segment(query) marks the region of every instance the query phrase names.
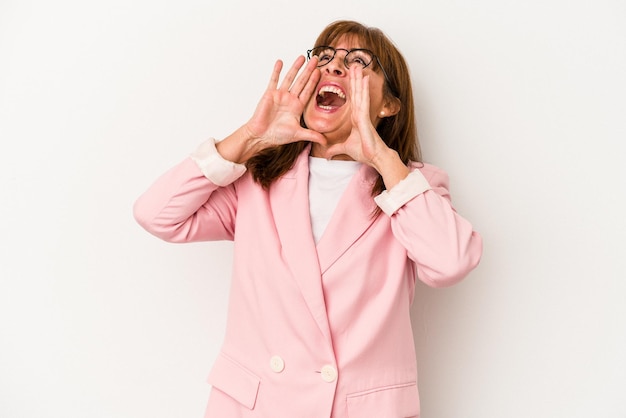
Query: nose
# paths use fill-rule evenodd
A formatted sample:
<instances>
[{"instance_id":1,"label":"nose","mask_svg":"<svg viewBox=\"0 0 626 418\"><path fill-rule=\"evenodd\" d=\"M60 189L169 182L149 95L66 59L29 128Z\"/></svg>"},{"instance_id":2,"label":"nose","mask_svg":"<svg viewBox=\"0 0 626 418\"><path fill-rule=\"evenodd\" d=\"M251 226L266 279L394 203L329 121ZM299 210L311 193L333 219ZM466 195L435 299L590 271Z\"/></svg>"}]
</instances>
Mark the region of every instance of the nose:
<instances>
[{"instance_id":1,"label":"nose","mask_svg":"<svg viewBox=\"0 0 626 418\"><path fill-rule=\"evenodd\" d=\"M323 68L328 74L332 74L339 77L347 75L347 69L344 61L344 57L339 57L337 54L332 61L327 64Z\"/></svg>"}]
</instances>

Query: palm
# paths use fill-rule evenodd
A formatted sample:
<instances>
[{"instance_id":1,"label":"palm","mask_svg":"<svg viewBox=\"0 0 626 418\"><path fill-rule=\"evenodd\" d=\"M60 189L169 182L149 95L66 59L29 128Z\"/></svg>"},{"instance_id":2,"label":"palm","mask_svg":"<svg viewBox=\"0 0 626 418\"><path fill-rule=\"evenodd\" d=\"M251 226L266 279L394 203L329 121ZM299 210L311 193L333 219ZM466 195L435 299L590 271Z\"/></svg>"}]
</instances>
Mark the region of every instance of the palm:
<instances>
[{"instance_id":1,"label":"palm","mask_svg":"<svg viewBox=\"0 0 626 418\"><path fill-rule=\"evenodd\" d=\"M353 157L356 161L367 162L371 161L376 153L376 136L378 135L369 117L369 108L364 111L358 108L354 109L352 119L353 127L351 132L344 144L346 148L347 153Z\"/></svg>"},{"instance_id":2,"label":"palm","mask_svg":"<svg viewBox=\"0 0 626 418\"><path fill-rule=\"evenodd\" d=\"M346 140L329 148L328 151L329 156L340 154L346 154L356 161L370 164L379 152L386 147L386 146L376 131L370 118L370 110L369 87L367 77L363 77L362 73L358 70L351 74L351 113L352 129L350 134Z\"/></svg>"},{"instance_id":3,"label":"palm","mask_svg":"<svg viewBox=\"0 0 626 418\"><path fill-rule=\"evenodd\" d=\"M319 142L323 140L320 134L301 127L300 120L304 107L310 98L319 79L319 73L316 69L314 61L308 64L301 75L295 78L305 59L300 56L288 72L280 87L277 87L282 64L279 60L275 65L270 82L252 117L246 125L252 136L259 139L263 143L263 147L267 147L305 140Z\"/></svg>"},{"instance_id":4,"label":"palm","mask_svg":"<svg viewBox=\"0 0 626 418\"><path fill-rule=\"evenodd\" d=\"M252 118L248 123L248 126L255 136L261 138L271 144L276 145L291 142L301 128L300 123L300 117L304 109L304 105L299 98L290 93L279 90L267 90L258 105Z\"/></svg>"}]
</instances>

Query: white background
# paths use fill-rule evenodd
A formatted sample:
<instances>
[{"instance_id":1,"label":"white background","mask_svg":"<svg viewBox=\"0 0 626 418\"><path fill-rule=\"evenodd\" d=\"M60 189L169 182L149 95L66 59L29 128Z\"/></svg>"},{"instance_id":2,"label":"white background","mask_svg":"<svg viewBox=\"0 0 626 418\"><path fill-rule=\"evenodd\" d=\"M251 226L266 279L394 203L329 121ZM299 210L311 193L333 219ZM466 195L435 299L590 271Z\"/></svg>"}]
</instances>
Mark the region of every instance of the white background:
<instances>
[{"instance_id":1,"label":"white background","mask_svg":"<svg viewBox=\"0 0 626 418\"><path fill-rule=\"evenodd\" d=\"M620 0L322 1L299 4L292 0L164 1L132 0L87 1L0 0L0 418L131 418L202 417L209 389L205 379L222 340L231 265L231 243L166 244L142 231L131 217L132 202L159 174L188 155L206 136L224 137L248 118L267 82L275 58L289 62L306 50L326 24L338 18L353 18L383 29L404 52L413 74L420 134L426 160L449 171L455 205L485 237L485 255L479 268L457 287L435 290L419 285L413 313L424 418L626 418L626 221L626 145L626 3Z\"/></svg>"}]
</instances>

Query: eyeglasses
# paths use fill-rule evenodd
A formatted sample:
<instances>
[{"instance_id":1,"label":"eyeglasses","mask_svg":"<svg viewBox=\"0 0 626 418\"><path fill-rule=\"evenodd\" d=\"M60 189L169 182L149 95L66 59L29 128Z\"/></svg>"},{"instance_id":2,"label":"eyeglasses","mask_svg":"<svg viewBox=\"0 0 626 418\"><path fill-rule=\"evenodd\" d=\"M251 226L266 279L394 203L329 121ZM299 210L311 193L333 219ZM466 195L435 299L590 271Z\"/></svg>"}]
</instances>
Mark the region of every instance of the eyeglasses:
<instances>
[{"instance_id":1,"label":"eyeglasses","mask_svg":"<svg viewBox=\"0 0 626 418\"><path fill-rule=\"evenodd\" d=\"M378 57L370 50L361 48L357 48L349 50L342 48L336 48L329 46L321 46L308 50L307 51L307 60L317 56L318 62L317 68L322 67L330 63L335 58L337 51L345 51L344 62L345 67L349 68L353 65L360 65L363 69L368 67L376 59L377 64L381 70L388 85L394 95L397 96L396 92L391 85L389 78Z\"/></svg>"}]
</instances>

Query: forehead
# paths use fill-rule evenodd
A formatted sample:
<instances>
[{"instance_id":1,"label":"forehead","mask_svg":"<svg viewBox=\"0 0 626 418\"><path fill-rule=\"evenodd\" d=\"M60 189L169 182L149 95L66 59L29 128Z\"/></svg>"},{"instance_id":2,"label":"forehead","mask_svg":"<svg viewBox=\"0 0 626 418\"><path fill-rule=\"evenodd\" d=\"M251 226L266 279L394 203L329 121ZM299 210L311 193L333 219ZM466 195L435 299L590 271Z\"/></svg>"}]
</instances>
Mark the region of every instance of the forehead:
<instances>
[{"instance_id":1,"label":"forehead","mask_svg":"<svg viewBox=\"0 0 626 418\"><path fill-rule=\"evenodd\" d=\"M365 45L362 39L358 35L354 34L343 34L333 39L329 39L329 45L335 47L340 47L348 49L361 48L368 48L368 45Z\"/></svg>"}]
</instances>

